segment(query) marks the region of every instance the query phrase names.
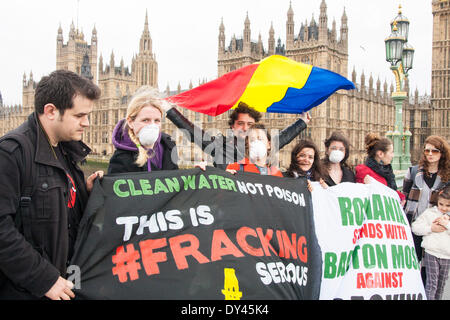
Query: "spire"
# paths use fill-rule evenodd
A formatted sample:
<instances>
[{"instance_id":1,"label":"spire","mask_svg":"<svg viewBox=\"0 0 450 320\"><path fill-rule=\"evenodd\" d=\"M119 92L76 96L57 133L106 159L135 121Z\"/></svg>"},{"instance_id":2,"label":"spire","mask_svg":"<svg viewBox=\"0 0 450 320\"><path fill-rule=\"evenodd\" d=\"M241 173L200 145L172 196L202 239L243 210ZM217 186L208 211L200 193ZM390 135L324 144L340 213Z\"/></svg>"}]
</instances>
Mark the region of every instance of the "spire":
<instances>
[{"instance_id":1,"label":"spire","mask_svg":"<svg viewBox=\"0 0 450 320\"><path fill-rule=\"evenodd\" d=\"M225 29L223 21L223 17L222 16L221 23L219 29L219 50L220 48L219 53L224 51L225 49Z\"/></svg>"},{"instance_id":2,"label":"spire","mask_svg":"<svg viewBox=\"0 0 450 320\"><path fill-rule=\"evenodd\" d=\"M140 53L143 53L151 55L152 53L152 41L149 30L148 19L148 13L146 9L146 14L145 19L144 28L140 41Z\"/></svg>"},{"instance_id":3,"label":"spire","mask_svg":"<svg viewBox=\"0 0 450 320\"><path fill-rule=\"evenodd\" d=\"M320 6L319 25L319 41L320 41L324 42L328 40L328 23L327 10L327 6L325 2L325 0L322 0L322 2Z\"/></svg>"},{"instance_id":4,"label":"spire","mask_svg":"<svg viewBox=\"0 0 450 320\"><path fill-rule=\"evenodd\" d=\"M346 13L345 8L344 6L344 11L341 19L341 23L340 38L341 42L345 43L343 44L346 45L347 45L348 35L348 27L347 22L348 24L348 19Z\"/></svg>"},{"instance_id":5,"label":"spire","mask_svg":"<svg viewBox=\"0 0 450 320\"><path fill-rule=\"evenodd\" d=\"M148 23L148 10L146 9L145 23L144 27L144 31L148 31L149 30Z\"/></svg>"},{"instance_id":6,"label":"spire","mask_svg":"<svg viewBox=\"0 0 450 320\"><path fill-rule=\"evenodd\" d=\"M57 42L62 43L63 41L63 31L61 26L61 22L59 25L57 38Z\"/></svg>"},{"instance_id":7,"label":"spire","mask_svg":"<svg viewBox=\"0 0 450 320\"><path fill-rule=\"evenodd\" d=\"M290 0L290 4L287 15L286 30L286 48L289 49L293 47L294 39L294 30L295 26L294 21L294 13L292 7L292 3Z\"/></svg>"},{"instance_id":8,"label":"spire","mask_svg":"<svg viewBox=\"0 0 450 320\"><path fill-rule=\"evenodd\" d=\"M269 55L273 55L275 52L275 40L274 33L273 22L271 22L271 26L269 31L268 48L268 53Z\"/></svg>"},{"instance_id":9,"label":"spire","mask_svg":"<svg viewBox=\"0 0 450 320\"><path fill-rule=\"evenodd\" d=\"M245 18L244 27L244 46L245 44L249 45L251 40L250 19L249 21L248 11L247 10L246 20Z\"/></svg>"},{"instance_id":10,"label":"spire","mask_svg":"<svg viewBox=\"0 0 450 320\"><path fill-rule=\"evenodd\" d=\"M115 59L113 51L111 52L110 61L110 71L114 73L115 63L114 59L115 61Z\"/></svg>"}]
</instances>

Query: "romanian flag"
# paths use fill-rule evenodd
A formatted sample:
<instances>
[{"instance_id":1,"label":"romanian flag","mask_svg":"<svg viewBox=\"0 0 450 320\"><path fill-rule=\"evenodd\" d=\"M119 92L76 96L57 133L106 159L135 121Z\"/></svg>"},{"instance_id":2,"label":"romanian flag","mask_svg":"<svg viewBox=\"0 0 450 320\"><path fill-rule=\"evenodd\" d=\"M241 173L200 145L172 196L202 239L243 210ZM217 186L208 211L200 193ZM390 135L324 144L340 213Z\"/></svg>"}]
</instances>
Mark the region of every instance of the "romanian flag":
<instances>
[{"instance_id":1,"label":"romanian flag","mask_svg":"<svg viewBox=\"0 0 450 320\"><path fill-rule=\"evenodd\" d=\"M219 115L238 105L241 101L261 112L286 113L301 113L307 111L320 104L336 91L342 89L350 90L355 88L354 84L342 76L331 71L298 62L282 56L273 55L258 62L228 73L217 79L185 92L167 98L167 100L179 106L198 112L213 116Z\"/></svg>"}]
</instances>

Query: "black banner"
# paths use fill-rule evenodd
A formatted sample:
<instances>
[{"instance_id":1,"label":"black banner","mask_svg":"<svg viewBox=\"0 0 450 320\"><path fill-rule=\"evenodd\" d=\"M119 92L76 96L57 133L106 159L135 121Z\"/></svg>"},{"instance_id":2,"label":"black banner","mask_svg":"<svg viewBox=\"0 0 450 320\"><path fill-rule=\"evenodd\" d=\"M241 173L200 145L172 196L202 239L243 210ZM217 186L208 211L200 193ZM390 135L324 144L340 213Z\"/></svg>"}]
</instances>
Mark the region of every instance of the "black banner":
<instances>
[{"instance_id":1,"label":"black banner","mask_svg":"<svg viewBox=\"0 0 450 320\"><path fill-rule=\"evenodd\" d=\"M318 299L322 269L321 253L316 239L310 193L306 187L306 180L274 177L240 172L234 176L224 171L208 167L206 171L196 169L147 173L134 173L105 176L101 182L96 182L80 226L72 265L78 265L81 271L80 289L74 292L80 299L134 299L231 300Z\"/></svg>"}]
</instances>

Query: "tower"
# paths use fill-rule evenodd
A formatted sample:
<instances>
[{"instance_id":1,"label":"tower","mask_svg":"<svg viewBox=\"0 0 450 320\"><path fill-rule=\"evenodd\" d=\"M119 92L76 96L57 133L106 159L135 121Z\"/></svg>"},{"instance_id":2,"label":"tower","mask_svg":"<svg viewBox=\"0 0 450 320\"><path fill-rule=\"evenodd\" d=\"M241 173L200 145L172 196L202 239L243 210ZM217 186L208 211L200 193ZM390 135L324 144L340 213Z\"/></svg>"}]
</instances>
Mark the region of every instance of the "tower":
<instances>
[{"instance_id":1,"label":"tower","mask_svg":"<svg viewBox=\"0 0 450 320\"><path fill-rule=\"evenodd\" d=\"M72 21L70 28L68 42L64 44L63 30L60 24L57 34L56 67L57 70L68 70L81 75L82 66L86 55L87 55L92 75L92 79L94 83L97 83L97 32L94 26L91 39L91 44L88 44L82 31L75 29L74 23Z\"/></svg>"},{"instance_id":2,"label":"tower","mask_svg":"<svg viewBox=\"0 0 450 320\"><path fill-rule=\"evenodd\" d=\"M219 56L225 49L225 29L223 21L223 17L219 28Z\"/></svg>"},{"instance_id":3,"label":"tower","mask_svg":"<svg viewBox=\"0 0 450 320\"><path fill-rule=\"evenodd\" d=\"M271 26L269 31L268 48L268 54L271 55L275 54L275 41L274 32L273 23L272 21Z\"/></svg>"},{"instance_id":4,"label":"tower","mask_svg":"<svg viewBox=\"0 0 450 320\"><path fill-rule=\"evenodd\" d=\"M319 24L319 41L323 43L328 41L328 23L327 10L327 6L325 2L325 0L322 0L320 7Z\"/></svg>"},{"instance_id":5,"label":"tower","mask_svg":"<svg viewBox=\"0 0 450 320\"><path fill-rule=\"evenodd\" d=\"M294 38L294 25L295 27L294 20L294 13L292 8L292 4L290 2L290 7L289 7L287 15L286 30L286 47L288 50L293 48Z\"/></svg>"},{"instance_id":6,"label":"tower","mask_svg":"<svg viewBox=\"0 0 450 320\"><path fill-rule=\"evenodd\" d=\"M431 99L432 117L431 122L432 134L437 134L448 139L450 138L450 86L450 0L432 0L433 27L432 56L432 78Z\"/></svg>"},{"instance_id":7,"label":"tower","mask_svg":"<svg viewBox=\"0 0 450 320\"><path fill-rule=\"evenodd\" d=\"M158 89L158 65L156 61L156 58L152 51L152 41L149 30L148 18L148 14L146 10L145 22L144 25L144 29L140 40L139 53L135 58L133 62L133 69L135 77L136 82L138 87L145 85L151 86Z\"/></svg>"}]
</instances>

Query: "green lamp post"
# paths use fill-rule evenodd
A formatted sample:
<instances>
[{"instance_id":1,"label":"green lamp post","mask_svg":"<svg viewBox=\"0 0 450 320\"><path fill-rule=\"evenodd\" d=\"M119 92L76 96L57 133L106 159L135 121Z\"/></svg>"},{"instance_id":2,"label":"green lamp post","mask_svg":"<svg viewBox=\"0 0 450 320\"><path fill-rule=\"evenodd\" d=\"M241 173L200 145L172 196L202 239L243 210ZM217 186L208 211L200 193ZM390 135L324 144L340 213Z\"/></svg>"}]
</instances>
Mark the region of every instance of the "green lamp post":
<instances>
[{"instance_id":1,"label":"green lamp post","mask_svg":"<svg viewBox=\"0 0 450 320\"><path fill-rule=\"evenodd\" d=\"M407 170L411 164L410 159L410 142L411 132L408 130L404 131L402 116L403 112L403 103L407 96L407 92L404 91L405 81L408 76L408 71L412 69L414 53L414 50L407 42L409 30L409 20L401 14L401 6L399 6L399 11L398 15L391 23L391 35L385 40L386 54L386 61L392 64L390 68L394 73L396 81L396 86L395 91L391 94L395 104L395 122L394 131L389 131L386 135L394 142L394 158L392 162L392 166L394 170Z\"/></svg>"}]
</instances>

